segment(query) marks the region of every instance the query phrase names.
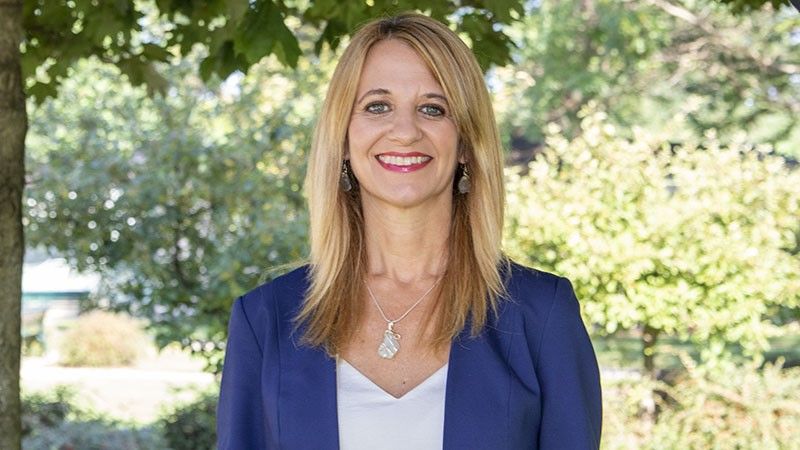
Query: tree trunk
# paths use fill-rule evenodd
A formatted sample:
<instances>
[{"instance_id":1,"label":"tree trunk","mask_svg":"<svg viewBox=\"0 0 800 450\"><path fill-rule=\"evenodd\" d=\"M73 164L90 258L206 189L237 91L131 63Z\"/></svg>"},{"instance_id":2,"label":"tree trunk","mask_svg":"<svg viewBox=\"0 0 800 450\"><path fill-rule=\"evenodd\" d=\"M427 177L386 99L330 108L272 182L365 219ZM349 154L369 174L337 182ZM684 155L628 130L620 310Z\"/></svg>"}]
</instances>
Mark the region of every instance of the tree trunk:
<instances>
[{"instance_id":1,"label":"tree trunk","mask_svg":"<svg viewBox=\"0 0 800 450\"><path fill-rule=\"evenodd\" d=\"M642 353L644 364L645 375L655 382L657 376L657 372L655 366L655 346L657 342L660 330L647 325L643 327L641 339L642 341ZM656 392L650 391L648 395L643 399L641 406L643 410L643 416L646 420L647 426L646 430L649 432L655 424L657 420Z\"/></svg>"},{"instance_id":2,"label":"tree trunk","mask_svg":"<svg viewBox=\"0 0 800 450\"><path fill-rule=\"evenodd\" d=\"M645 325L642 332L642 353L643 357L645 374L653 380L655 380L657 375L654 359L655 359L655 346L657 342L659 334L659 330L648 325Z\"/></svg>"},{"instance_id":3,"label":"tree trunk","mask_svg":"<svg viewBox=\"0 0 800 450\"><path fill-rule=\"evenodd\" d=\"M24 243L22 223L22 193L24 186L24 142L27 129L27 119L20 62L20 44L23 36L22 21L22 0L0 0L0 448L12 450L21 448L20 393L19 387L20 375L20 360L21 284Z\"/></svg>"}]
</instances>

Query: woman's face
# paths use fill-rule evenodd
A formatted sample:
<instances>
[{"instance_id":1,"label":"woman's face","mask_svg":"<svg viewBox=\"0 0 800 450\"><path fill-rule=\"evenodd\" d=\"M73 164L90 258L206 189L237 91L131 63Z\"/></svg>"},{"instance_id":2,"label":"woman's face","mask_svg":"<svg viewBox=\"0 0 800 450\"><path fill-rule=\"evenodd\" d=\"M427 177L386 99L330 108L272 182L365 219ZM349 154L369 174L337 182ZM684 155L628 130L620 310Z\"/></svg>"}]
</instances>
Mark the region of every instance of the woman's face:
<instances>
[{"instance_id":1,"label":"woman's face","mask_svg":"<svg viewBox=\"0 0 800 450\"><path fill-rule=\"evenodd\" d=\"M376 202L402 208L448 206L452 199L452 184L457 161L458 134L443 90L423 61L412 48L400 41L389 39L375 44L368 53L361 75L348 129L348 152L352 170L359 182L363 202Z\"/></svg>"}]
</instances>

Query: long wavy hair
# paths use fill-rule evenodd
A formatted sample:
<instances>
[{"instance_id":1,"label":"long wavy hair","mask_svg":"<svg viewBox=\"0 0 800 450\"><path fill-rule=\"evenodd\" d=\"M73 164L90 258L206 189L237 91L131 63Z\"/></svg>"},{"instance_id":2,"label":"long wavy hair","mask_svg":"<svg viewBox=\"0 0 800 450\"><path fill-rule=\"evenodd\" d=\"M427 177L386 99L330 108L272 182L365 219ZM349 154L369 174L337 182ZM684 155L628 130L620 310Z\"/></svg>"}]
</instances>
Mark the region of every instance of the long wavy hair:
<instances>
[{"instance_id":1,"label":"long wavy hair","mask_svg":"<svg viewBox=\"0 0 800 450\"><path fill-rule=\"evenodd\" d=\"M347 144L347 131L364 62L371 47L379 41L396 39L408 45L419 54L444 90L458 131L460 150L466 158L471 184L468 194L453 193L453 218L448 244L447 266L440 282L440 288L431 345L436 348L449 344L470 321L472 336L480 333L505 290L502 274L507 261L501 249L504 209L504 195L502 149L490 97L480 68L472 52L456 34L440 22L420 14L407 13L368 22L356 32L340 59L332 77L314 134L305 184L310 216L310 282L303 305L296 318L296 323L305 325L304 342L314 346L323 346L329 354L336 354L352 336L361 316L364 292L367 264L363 214L358 190L344 192L338 187Z\"/></svg>"}]
</instances>

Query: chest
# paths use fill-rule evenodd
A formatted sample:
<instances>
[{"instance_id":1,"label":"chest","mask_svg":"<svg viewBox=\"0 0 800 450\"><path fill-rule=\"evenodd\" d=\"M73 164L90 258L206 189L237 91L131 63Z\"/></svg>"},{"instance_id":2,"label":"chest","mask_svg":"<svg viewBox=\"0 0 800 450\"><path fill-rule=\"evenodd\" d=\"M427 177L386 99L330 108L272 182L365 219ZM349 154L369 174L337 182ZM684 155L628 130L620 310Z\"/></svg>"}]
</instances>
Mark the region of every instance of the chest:
<instances>
[{"instance_id":1,"label":"chest","mask_svg":"<svg viewBox=\"0 0 800 450\"><path fill-rule=\"evenodd\" d=\"M442 437L444 449L479 448L534 449L541 418L541 394L534 373L518 364L514 355L502 342L483 338L454 342L450 349L446 378ZM270 429L280 430L272 436L276 441L268 448L308 448L331 449L339 448L339 431L336 360L316 350L298 350L292 345L282 349L280 363L264 361L262 385L262 399ZM309 432L309 424L314 424L313 432Z\"/></svg>"},{"instance_id":2,"label":"chest","mask_svg":"<svg viewBox=\"0 0 800 450\"><path fill-rule=\"evenodd\" d=\"M424 344L424 337L413 333L422 333L413 321L395 328L397 351L393 357L389 359L379 356L379 348L386 337L386 325L380 321L373 321L360 328L352 340L343 350L339 356L347 362L368 380L385 392L396 398L403 397L437 372L447 363L450 348L435 350Z\"/></svg>"}]
</instances>

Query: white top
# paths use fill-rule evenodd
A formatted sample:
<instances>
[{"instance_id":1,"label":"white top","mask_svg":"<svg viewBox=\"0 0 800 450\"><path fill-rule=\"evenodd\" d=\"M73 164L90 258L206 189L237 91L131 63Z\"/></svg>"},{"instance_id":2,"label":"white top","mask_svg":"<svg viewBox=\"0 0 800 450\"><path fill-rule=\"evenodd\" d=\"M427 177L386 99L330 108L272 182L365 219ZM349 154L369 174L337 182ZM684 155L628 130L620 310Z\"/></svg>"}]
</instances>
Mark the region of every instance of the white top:
<instances>
[{"instance_id":1,"label":"white top","mask_svg":"<svg viewBox=\"0 0 800 450\"><path fill-rule=\"evenodd\" d=\"M340 450L401 450L441 450L443 445L445 393L448 365L444 366L420 384L400 398L396 398L379 387L342 358L337 358L337 406Z\"/></svg>"}]
</instances>

